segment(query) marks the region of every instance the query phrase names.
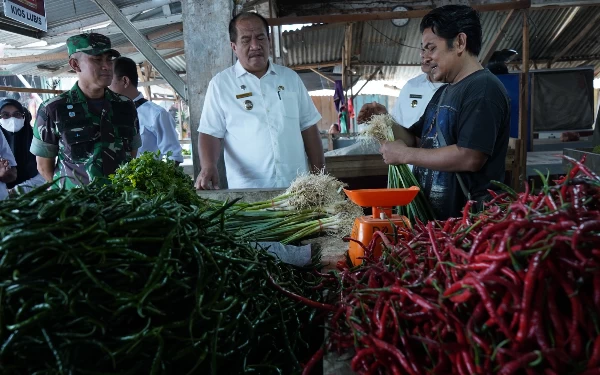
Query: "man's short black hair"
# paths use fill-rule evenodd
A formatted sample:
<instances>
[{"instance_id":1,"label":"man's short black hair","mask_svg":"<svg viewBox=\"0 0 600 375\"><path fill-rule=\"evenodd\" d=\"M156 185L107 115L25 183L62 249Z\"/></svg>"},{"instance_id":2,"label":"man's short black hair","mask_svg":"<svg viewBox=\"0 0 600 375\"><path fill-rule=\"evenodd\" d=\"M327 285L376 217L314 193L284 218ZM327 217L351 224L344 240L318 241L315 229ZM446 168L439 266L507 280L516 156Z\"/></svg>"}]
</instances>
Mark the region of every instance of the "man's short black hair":
<instances>
[{"instance_id":1,"label":"man's short black hair","mask_svg":"<svg viewBox=\"0 0 600 375\"><path fill-rule=\"evenodd\" d=\"M237 22L240 20L247 19L253 17L257 18L263 23L267 37L269 36L269 28L268 21L264 17L257 13L251 12L243 12L233 17L229 24L229 34L231 43L236 43L237 39Z\"/></svg>"},{"instance_id":2,"label":"man's short black hair","mask_svg":"<svg viewBox=\"0 0 600 375\"><path fill-rule=\"evenodd\" d=\"M422 20L420 24L421 34L426 29L431 28L433 33L447 40L448 47L452 48L455 39L459 33L464 33L467 37L467 41L466 50L476 56L480 53L482 42L482 29L480 19L478 12L469 6L461 5L447 5L431 10Z\"/></svg>"},{"instance_id":3,"label":"man's short black hair","mask_svg":"<svg viewBox=\"0 0 600 375\"><path fill-rule=\"evenodd\" d=\"M137 88L138 84L138 78L137 65L132 59L125 57L119 57L114 60L114 74L117 78L121 78L125 76L129 78L133 86Z\"/></svg>"}]
</instances>

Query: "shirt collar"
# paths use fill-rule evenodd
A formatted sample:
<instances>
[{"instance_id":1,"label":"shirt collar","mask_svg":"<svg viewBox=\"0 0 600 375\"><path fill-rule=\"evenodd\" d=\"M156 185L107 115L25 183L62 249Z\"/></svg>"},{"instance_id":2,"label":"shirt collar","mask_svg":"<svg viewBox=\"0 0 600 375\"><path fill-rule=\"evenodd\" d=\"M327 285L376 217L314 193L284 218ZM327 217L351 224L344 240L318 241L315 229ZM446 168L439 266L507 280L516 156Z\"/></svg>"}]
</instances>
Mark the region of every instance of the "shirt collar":
<instances>
[{"instance_id":1,"label":"shirt collar","mask_svg":"<svg viewBox=\"0 0 600 375\"><path fill-rule=\"evenodd\" d=\"M143 94L139 92L138 91L138 96L137 96L131 101L135 101L134 102L142 98L143 98Z\"/></svg>"},{"instance_id":2,"label":"shirt collar","mask_svg":"<svg viewBox=\"0 0 600 375\"><path fill-rule=\"evenodd\" d=\"M88 100L83 93L79 86L77 80L69 92L72 104L73 103L83 103L88 101ZM114 94L107 88L105 88L104 93L104 99L109 101L114 100Z\"/></svg>"},{"instance_id":3,"label":"shirt collar","mask_svg":"<svg viewBox=\"0 0 600 375\"><path fill-rule=\"evenodd\" d=\"M246 74L250 74L241 64L239 60L238 59L234 67L236 78L238 78ZM272 74L273 74L277 75L278 73L276 65L272 63L271 59L269 57L269 66L265 75Z\"/></svg>"}]
</instances>

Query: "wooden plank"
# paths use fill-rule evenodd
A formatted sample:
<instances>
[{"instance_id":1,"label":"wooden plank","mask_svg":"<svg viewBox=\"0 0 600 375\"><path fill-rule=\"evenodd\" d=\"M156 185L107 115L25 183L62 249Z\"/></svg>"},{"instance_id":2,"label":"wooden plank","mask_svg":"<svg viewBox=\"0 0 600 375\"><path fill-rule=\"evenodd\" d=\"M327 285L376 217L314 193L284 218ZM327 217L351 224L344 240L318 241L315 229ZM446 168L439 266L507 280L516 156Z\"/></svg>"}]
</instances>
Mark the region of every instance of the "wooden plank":
<instances>
[{"instance_id":1,"label":"wooden plank","mask_svg":"<svg viewBox=\"0 0 600 375\"><path fill-rule=\"evenodd\" d=\"M48 89L32 88L18 87L4 86L0 86L0 91L13 92L35 93L60 94L66 91L63 90L54 90Z\"/></svg>"},{"instance_id":2,"label":"wooden plank","mask_svg":"<svg viewBox=\"0 0 600 375\"><path fill-rule=\"evenodd\" d=\"M345 26L344 47L343 46L342 62L342 86L344 90L348 89L349 83L348 78L349 80L348 74L351 67L352 45L352 33L353 25L354 24L350 23Z\"/></svg>"},{"instance_id":3,"label":"wooden plank","mask_svg":"<svg viewBox=\"0 0 600 375\"><path fill-rule=\"evenodd\" d=\"M330 82L335 84L335 81L329 77L325 75L317 70L313 68L309 69L312 71L323 78L329 81Z\"/></svg>"},{"instance_id":4,"label":"wooden plank","mask_svg":"<svg viewBox=\"0 0 600 375\"><path fill-rule=\"evenodd\" d=\"M0 58L0 65L8 65L26 63L31 63L52 61L67 60L68 58L68 53L66 52L41 54L35 55L12 57ZM152 46L158 50L165 49L180 49L184 47L184 41L172 41L170 42L165 42L154 44ZM114 48L122 54L137 52L137 48L130 43L125 43L124 45Z\"/></svg>"},{"instance_id":5,"label":"wooden plank","mask_svg":"<svg viewBox=\"0 0 600 375\"><path fill-rule=\"evenodd\" d=\"M518 190L522 191L527 178L526 174L527 158L528 117L529 91L529 35L528 14L528 10L522 10L523 24L523 46L522 50L523 68L520 77L519 115L519 129L520 149L517 154L518 158L517 160L519 165L518 172L518 181L513 181L518 184Z\"/></svg>"},{"instance_id":6,"label":"wooden plank","mask_svg":"<svg viewBox=\"0 0 600 375\"><path fill-rule=\"evenodd\" d=\"M278 18L271 18L267 19L270 26L275 26L310 23L333 23L360 22L376 20L386 20L408 18L421 18L431 11L431 9L421 9L417 10L412 10L401 12L381 12L361 13L347 14L327 15L293 16ZM526 9L531 7L531 0L517 0L498 3L484 4L472 4L471 6L480 12L501 11L506 11L516 9Z\"/></svg>"},{"instance_id":7,"label":"wooden plank","mask_svg":"<svg viewBox=\"0 0 600 375\"><path fill-rule=\"evenodd\" d=\"M498 30L494 36L486 52L485 52L483 60L482 59L481 64L485 67L489 61L491 57L506 34L509 25L512 18L515 13L515 10L511 9Z\"/></svg>"}]
</instances>

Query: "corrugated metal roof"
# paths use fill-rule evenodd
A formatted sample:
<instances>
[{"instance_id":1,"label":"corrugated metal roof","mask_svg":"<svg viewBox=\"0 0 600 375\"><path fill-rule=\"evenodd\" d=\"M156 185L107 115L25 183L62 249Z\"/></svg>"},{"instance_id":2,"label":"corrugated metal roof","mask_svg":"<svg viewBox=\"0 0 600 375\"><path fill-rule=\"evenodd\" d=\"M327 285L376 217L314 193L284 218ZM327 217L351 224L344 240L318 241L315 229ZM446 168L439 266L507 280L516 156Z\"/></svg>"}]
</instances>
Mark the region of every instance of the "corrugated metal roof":
<instances>
[{"instance_id":1,"label":"corrugated metal roof","mask_svg":"<svg viewBox=\"0 0 600 375\"><path fill-rule=\"evenodd\" d=\"M356 63L377 63L395 65L418 64L420 60L419 49L421 38L419 27L421 19L411 19L405 27L397 27L387 20L365 22L361 24L355 24L354 43L357 43L358 27L362 27L361 50L360 56L355 56L354 67L365 77L374 71L375 67L362 65ZM571 42L600 12L600 6L560 8L529 10L530 61L552 59ZM283 44L287 50L286 61L287 65L299 65L323 63L341 60L344 37L344 25L329 25L325 26L306 27L299 30L283 33ZM592 63L598 70L600 63L600 28L592 28L589 33L571 48L562 58L571 58L575 61L554 63L556 67L571 67L581 65L587 56L596 57ZM504 21L509 12L483 12L481 16L483 35L481 58L487 50ZM508 24L505 35L496 49L512 48L522 55L522 41L523 19L518 11ZM420 73L419 67L395 66L387 66L382 69L386 79L403 81Z\"/></svg>"},{"instance_id":2,"label":"corrugated metal roof","mask_svg":"<svg viewBox=\"0 0 600 375\"><path fill-rule=\"evenodd\" d=\"M385 78L401 84L420 73L419 62L419 49L421 42L421 34L419 28L420 19L410 19L405 27L395 27L390 20L371 21L355 24L353 28L354 41L353 62L357 73L367 77L380 65ZM600 7L582 7L529 10L530 40L530 60L546 60L555 56L577 36L583 27L591 22L600 12ZM282 43L285 64L292 66L336 62L341 61L344 41L344 24L310 26L294 31L284 32ZM92 0L47 0L47 12L50 28L76 22L102 13ZM571 48L564 57L577 61L555 63L555 67L569 67L584 64L586 55L597 57L590 63L600 70L600 28L592 28L589 33ZM482 55L487 49L509 12L486 12L481 14L483 33ZM522 53L522 16L516 11L497 49L510 48ZM52 74L43 67L52 69L65 66L67 61L53 61L40 64L21 64L17 66L2 66L23 74L44 75ZM0 30L0 42L20 47L32 43L35 39ZM185 57L181 55L167 60L174 70L185 71ZM154 43L183 39L182 32L176 31L153 40ZM120 8L145 3L152 0L113 0ZM137 16L137 20L163 16L159 8ZM115 47L127 41L123 35L110 35ZM140 53L127 54L137 62L145 60ZM167 25L143 30L146 34L164 29ZM161 50L162 55L168 54L176 50Z\"/></svg>"},{"instance_id":3,"label":"corrugated metal roof","mask_svg":"<svg viewBox=\"0 0 600 375\"><path fill-rule=\"evenodd\" d=\"M49 28L84 20L89 17L93 17L103 14L96 4L90 0L53 0L46 2L46 8ZM39 76L52 76L54 71L67 66L69 60L43 61L42 62L0 66L0 69L4 69L16 74L27 74ZM0 42L15 47L21 47L40 40L0 30ZM152 40L152 44L183 39L182 31L174 31ZM127 38L122 34L108 35L114 48L128 43ZM149 0L112 0L121 8L144 3ZM143 20L163 17L162 8L158 7L160 11L150 11L142 13L139 18ZM177 71L185 71L185 63L180 57L179 60L169 59L167 61L172 68ZM134 59L137 63L146 60L139 52L123 55ZM154 33L170 26L167 25L144 29L144 34ZM63 46L48 51L48 53L59 52L64 52L67 47ZM160 55L167 55L178 50L159 50ZM177 4L171 9L174 13L181 12L181 5ZM71 74L64 72L60 75L67 76Z\"/></svg>"}]
</instances>

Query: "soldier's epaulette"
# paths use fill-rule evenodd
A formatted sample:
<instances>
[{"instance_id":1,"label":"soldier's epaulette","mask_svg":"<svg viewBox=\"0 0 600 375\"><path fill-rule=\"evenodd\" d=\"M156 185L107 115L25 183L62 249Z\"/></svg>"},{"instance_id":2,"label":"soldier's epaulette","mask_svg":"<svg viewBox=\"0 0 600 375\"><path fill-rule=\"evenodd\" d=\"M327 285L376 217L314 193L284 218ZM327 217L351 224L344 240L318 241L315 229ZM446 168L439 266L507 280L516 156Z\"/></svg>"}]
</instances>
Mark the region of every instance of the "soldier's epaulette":
<instances>
[{"instance_id":1,"label":"soldier's epaulette","mask_svg":"<svg viewBox=\"0 0 600 375\"><path fill-rule=\"evenodd\" d=\"M131 100L127 97L123 95L121 95L109 89L107 89L107 90L109 94L108 99L112 101L119 102L124 102L129 101Z\"/></svg>"},{"instance_id":2,"label":"soldier's epaulette","mask_svg":"<svg viewBox=\"0 0 600 375\"><path fill-rule=\"evenodd\" d=\"M57 101L66 99L67 97L67 93L69 92L64 92L47 100L42 103L43 106L46 107L51 104Z\"/></svg>"},{"instance_id":3,"label":"soldier's epaulette","mask_svg":"<svg viewBox=\"0 0 600 375\"><path fill-rule=\"evenodd\" d=\"M125 101L130 101L132 100L127 97L123 95L117 94L115 94L115 96L118 100L116 101L122 101L127 102Z\"/></svg>"}]
</instances>

